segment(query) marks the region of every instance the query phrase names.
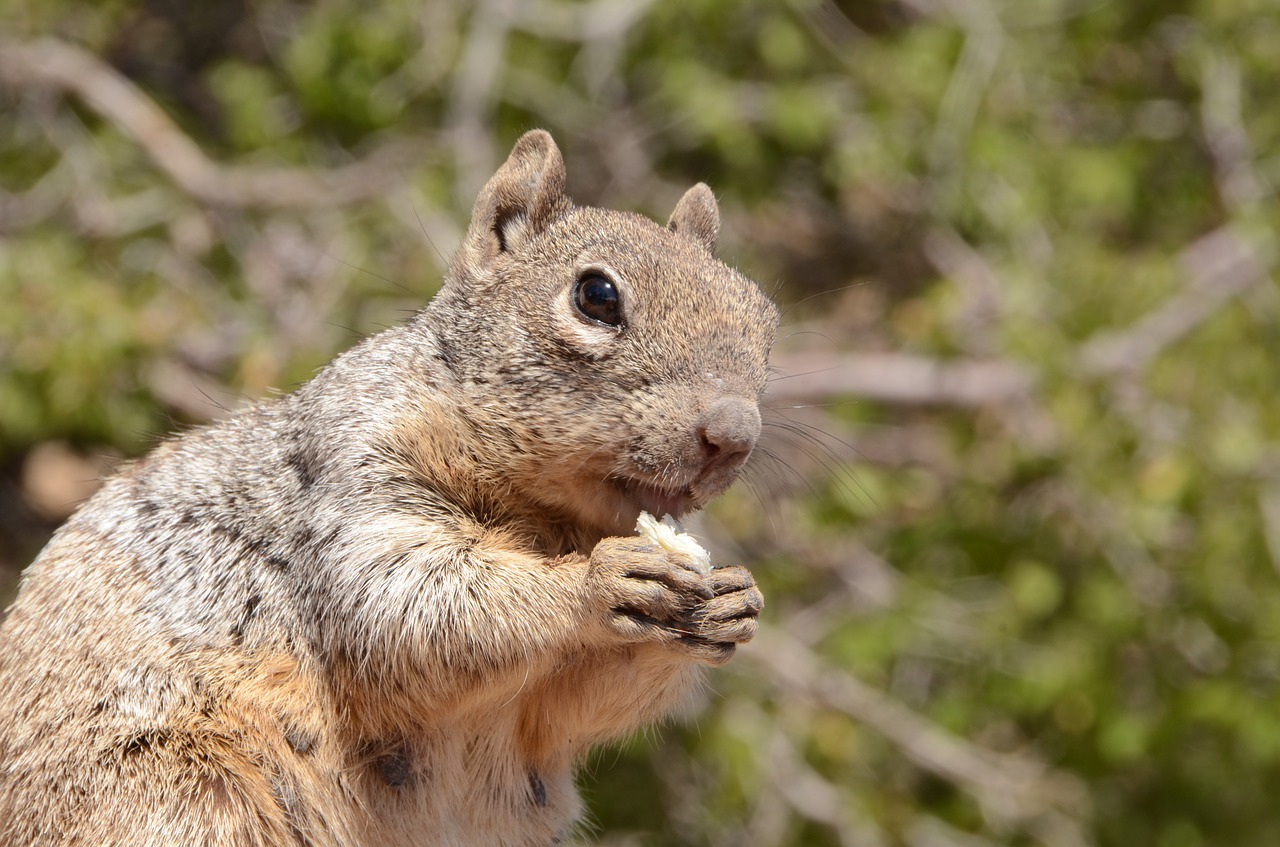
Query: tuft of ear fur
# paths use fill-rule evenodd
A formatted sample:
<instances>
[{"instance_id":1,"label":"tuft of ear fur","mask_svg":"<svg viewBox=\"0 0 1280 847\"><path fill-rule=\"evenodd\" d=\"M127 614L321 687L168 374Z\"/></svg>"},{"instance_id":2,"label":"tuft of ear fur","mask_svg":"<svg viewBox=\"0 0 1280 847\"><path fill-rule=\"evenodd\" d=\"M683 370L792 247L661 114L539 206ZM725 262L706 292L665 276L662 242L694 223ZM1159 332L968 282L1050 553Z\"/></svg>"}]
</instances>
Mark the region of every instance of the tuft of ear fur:
<instances>
[{"instance_id":1,"label":"tuft of ear fur","mask_svg":"<svg viewBox=\"0 0 1280 847\"><path fill-rule=\"evenodd\" d=\"M531 129L518 140L507 160L489 180L478 195L460 256L465 266L476 268L486 267L497 255L510 249L514 240L543 231L557 218L572 208L572 203L564 193L566 171L561 153L549 132Z\"/></svg>"},{"instance_id":2,"label":"tuft of ear fur","mask_svg":"<svg viewBox=\"0 0 1280 847\"><path fill-rule=\"evenodd\" d=\"M689 237L701 243L711 255L715 256L720 225L719 208L711 189L704 183L700 182L688 190L676 205L667 225L672 231Z\"/></svg>"}]
</instances>

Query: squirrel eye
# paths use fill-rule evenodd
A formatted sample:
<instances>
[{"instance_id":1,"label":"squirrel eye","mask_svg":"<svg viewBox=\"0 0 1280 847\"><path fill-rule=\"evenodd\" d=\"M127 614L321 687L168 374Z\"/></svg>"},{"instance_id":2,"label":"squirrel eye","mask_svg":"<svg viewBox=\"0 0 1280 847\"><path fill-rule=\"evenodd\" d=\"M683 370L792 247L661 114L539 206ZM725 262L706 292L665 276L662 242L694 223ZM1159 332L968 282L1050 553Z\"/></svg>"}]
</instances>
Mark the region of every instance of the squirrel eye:
<instances>
[{"instance_id":1,"label":"squirrel eye","mask_svg":"<svg viewBox=\"0 0 1280 847\"><path fill-rule=\"evenodd\" d=\"M575 304L581 314L593 321L612 327L620 327L622 323L622 312L619 294L613 282L598 274L587 274L578 280L574 293Z\"/></svg>"}]
</instances>

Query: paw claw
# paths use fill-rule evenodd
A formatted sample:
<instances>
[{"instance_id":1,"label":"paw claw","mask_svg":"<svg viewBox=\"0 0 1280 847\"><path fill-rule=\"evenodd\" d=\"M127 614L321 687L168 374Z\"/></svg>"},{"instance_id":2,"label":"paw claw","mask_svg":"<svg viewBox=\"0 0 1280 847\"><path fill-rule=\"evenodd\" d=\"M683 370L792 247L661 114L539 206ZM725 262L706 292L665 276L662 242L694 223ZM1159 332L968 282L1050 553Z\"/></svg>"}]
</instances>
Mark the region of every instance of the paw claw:
<instances>
[{"instance_id":1,"label":"paw claw","mask_svg":"<svg viewBox=\"0 0 1280 847\"><path fill-rule=\"evenodd\" d=\"M721 567L704 574L683 554L663 550L636 538L611 538L602 540L592 552L590 574L599 595L606 601L604 609L611 630L626 641L666 643L697 661L713 665L723 664L733 656L737 645L753 638L763 599L749 571L740 567Z\"/></svg>"}]
</instances>

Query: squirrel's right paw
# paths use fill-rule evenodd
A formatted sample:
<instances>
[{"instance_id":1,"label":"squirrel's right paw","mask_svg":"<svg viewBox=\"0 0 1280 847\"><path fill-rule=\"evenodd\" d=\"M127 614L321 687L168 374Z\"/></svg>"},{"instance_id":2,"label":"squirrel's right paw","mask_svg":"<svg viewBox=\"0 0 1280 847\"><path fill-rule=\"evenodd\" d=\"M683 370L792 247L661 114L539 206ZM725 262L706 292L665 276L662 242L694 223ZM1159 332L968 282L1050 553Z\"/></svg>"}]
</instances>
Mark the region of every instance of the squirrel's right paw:
<instances>
[{"instance_id":1,"label":"squirrel's right paw","mask_svg":"<svg viewBox=\"0 0 1280 847\"><path fill-rule=\"evenodd\" d=\"M593 550L588 574L608 627L624 641L667 643L696 660L719 665L732 656L735 642L750 640L761 603L753 581L743 568L718 569L709 574L702 573L700 564L687 554L665 550L640 537L614 537L602 539ZM724 605L732 600L750 607L751 615Z\"/></svg>"}]
</instances>

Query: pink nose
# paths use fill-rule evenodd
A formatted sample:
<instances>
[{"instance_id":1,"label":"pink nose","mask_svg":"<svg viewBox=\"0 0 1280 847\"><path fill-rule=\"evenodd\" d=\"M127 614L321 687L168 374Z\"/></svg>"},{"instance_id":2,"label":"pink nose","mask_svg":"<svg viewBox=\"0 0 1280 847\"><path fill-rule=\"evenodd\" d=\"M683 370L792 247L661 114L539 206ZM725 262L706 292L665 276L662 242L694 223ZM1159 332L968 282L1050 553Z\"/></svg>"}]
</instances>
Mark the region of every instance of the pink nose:
<instances>
[{"instance_id":1,"label":"pink nose","mask_svg":"<svg viewBox=\"0 0 1280 847\"><path fill-rule=\"evenodd\" d=\"M718 400L704 411L699 422L698 431L705 458L702 477L718 469L737 467L746 461L760 434L761 420L756 403L741 397L727 396Z\"/></svg>"}]
</instances>

